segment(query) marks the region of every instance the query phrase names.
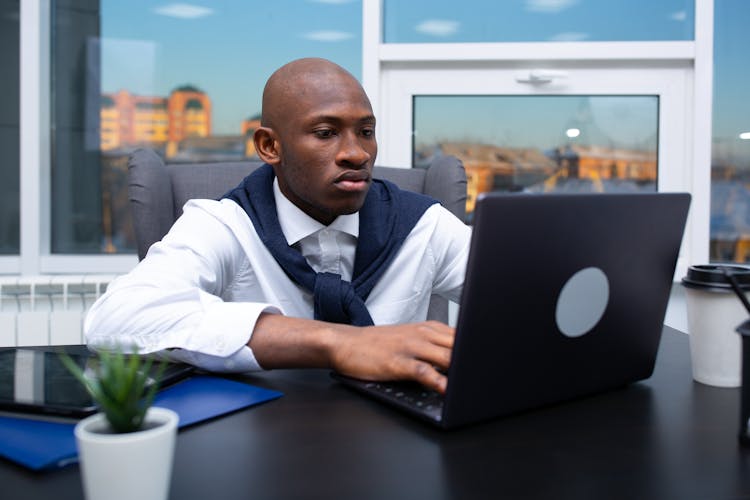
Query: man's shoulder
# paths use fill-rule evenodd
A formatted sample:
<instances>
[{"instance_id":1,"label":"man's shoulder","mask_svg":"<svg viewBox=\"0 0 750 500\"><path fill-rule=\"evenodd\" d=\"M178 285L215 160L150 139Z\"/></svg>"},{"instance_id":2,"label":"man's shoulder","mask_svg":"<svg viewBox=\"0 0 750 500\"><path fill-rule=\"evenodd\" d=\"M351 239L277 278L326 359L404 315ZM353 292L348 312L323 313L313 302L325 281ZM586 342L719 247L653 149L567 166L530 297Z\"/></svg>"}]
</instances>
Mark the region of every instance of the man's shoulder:
<instances>
[{"instance_id":1,"label":"man's shoulder","mask_svg":"<svg viewBox=\"0 0 750 500\"><path fill-rule=\"evenodd\" d=\"M227 198L219 200L211 199L192 199L187 201L183 208L183 215L194 216L201 214L209 215L221 220L227 218L241 217L245 214L244 210L234 201Z\"/></svg>"},{"instance_id":2,"label":"man's shoulder","mask_svg":"<svg viewBox=\"0 0 750 500\"><path fill-rule=\"evenodd\" d=\"M211 199L191 199L183 206L183 215L177 220L183 225L187 224L194 231L200 231L202 227L211 226L215 224L227 227L235 234L243 234L252 229L252 224L243 209L235 202L230 199L215 200Z\"/></svg>"},{"instance_id":3,"label":"man's shoulder","mask_svg":"<svg viewBox=\"0 0 750 500\"><path fill-rule=\"evenodd\" d=\"M165 238L166 241L176 242L187 247L200 248L202 252L208 252L233 256L238 252L240 247L251 247L257 244L258 239L250 220L240 206L230 200L191 199L184 206L182 215L174 224Z\"/></svg>"},{"instance_id":4,"label":"man's shoulder","mask_svg":"<svg viewBox=\"0 0 750 500\"><path fill-rule=\"evenodd\" d=\"M465 223L456 217L453 213L438 202L436 202L427 208L420 219L419 224L435 225L439 226L442 224L447 224L450 226L458 225L462 227L466 226L467 227Z\"/></svg>"}]
</instances>

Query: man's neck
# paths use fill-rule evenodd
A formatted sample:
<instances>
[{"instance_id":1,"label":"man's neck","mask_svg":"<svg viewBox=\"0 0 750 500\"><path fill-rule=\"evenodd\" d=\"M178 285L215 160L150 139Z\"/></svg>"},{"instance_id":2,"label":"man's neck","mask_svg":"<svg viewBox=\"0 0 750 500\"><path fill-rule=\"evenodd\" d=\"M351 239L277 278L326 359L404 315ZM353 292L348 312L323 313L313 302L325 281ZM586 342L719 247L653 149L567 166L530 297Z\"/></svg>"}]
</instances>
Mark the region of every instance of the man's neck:
<instances>
[{"instance_id":1,"label":"man's neck","mask_svg":"<svg viewBox=\"0 0 750 500\"><path fill-rule=\"evenodd\" d=\"M327 227L327 228L344 232L358 238L359 234L359 213L344 215L339 216L327 226L308 215L284 195L278 184L278 180L274 178L273 191L276 206L277 214L282 231L288 243L292 245L307 236Z\"/></svg>"}]
</instances>

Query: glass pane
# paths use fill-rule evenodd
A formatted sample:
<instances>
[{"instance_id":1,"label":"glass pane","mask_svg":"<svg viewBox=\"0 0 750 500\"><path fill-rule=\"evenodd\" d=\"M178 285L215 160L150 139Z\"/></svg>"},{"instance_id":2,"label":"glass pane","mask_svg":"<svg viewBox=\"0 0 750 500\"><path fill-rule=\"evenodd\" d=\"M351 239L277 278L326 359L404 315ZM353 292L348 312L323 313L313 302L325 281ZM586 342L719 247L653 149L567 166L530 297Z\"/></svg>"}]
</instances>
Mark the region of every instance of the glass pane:
<instances>
[{"instance_id":1,"label":"glass pane","mask_svg":"<svg viewBox=\"0 0 750 500\"><path fill-rule=\"evenodd\" d=\"M135 245L128 205L126 173L128 156L136 147L151 146L170 162L240 160L254 155L250 137L259 117L263 84L272 71L292 59L310 56L329 58L359 77L361 73L361 1L335 2L286 0L266 3L225 0L200 3L100 0L59 0L53 3L53 92L52 252L57 253L135 252Z\"/></svg>"},{"instance_id":2,"label":"glass pane","mask_svg":"<svg viewBox=\"0 0 750 500\"><path fill-rule=\"evenodd\" d=\"M718 262L750 262L750 101L747 96L747 89L750 84L750 68L747 63L750 46L750 32L747 27L750 16L750 3L745 0L723 0L715 2L714 81L711 205L710 260Z\"/></svg>"},{"instance_id":3,"label":"glass pane","mask_svg":"<svg viewBox=\"0 0 750 500\"><path fill-rule=\"evenodd\" d=\"M489 42L591 41L659 41L694 40L694 0L688 0L546 0L464 0L458 4L454 1L438 0L383 0L384 43Z\"/></svg>"},{"instance_id":4,"label":"glass pane","mask_svg":"<svg viewBox=\"0 0 750 500\"><path fill-rule=\"evenodd\" d=\"M467 172L468 182L467 214L470 220L477 194L490 191L564 192L622 192L655 191L657 186L658 96L414 96L414 166L420 167L429 163L433 155L448 154L462 159Z\"/></svg>"},{"instance_id":5,"label":"glass pane","mask_svg":"<svg viewBox=\"0 0 750 500\"><path fill-rule=\"evenodd\" d=\"M0 0L0 68L3 68L3 75L0 79L0 149L2 156L0 163L0 224L0 255L20 254L20 235L19 224L20 220L19 141L19 7L19 0Z\"/></svg>"}]
</instances>

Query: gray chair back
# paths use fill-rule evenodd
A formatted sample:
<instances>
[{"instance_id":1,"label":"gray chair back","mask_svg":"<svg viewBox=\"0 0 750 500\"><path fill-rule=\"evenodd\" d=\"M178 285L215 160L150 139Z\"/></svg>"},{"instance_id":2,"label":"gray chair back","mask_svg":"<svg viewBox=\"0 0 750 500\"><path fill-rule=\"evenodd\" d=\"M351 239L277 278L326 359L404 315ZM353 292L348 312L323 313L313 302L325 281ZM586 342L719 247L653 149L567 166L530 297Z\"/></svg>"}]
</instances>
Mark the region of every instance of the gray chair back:
<instances>
[{"instance_id":1,"label":"gray chair back","mask_svg":"<svg viewBox=\"0 0 750 500\"><path fill-rule=\"evenodd\" d=\"M241 182L244 178L261 165L260 161L248 161L220 163L192 163L166 164L153 149L138 149L130 156L128 167L129 199L132 214L139 259L143 259L152 244L162 239L182 212L182 207L190 198L216 199ZM403 189L426 194L440 201L442 205L463 220L465 215L466 189L466 174L461 161L451 156L437 156L427 168L399 168L376 166L373 173L374 177L392 181ZM430 307L429 318L447 322L448 316L447 300L433 296Z\"/></svg>"}]
</instances>

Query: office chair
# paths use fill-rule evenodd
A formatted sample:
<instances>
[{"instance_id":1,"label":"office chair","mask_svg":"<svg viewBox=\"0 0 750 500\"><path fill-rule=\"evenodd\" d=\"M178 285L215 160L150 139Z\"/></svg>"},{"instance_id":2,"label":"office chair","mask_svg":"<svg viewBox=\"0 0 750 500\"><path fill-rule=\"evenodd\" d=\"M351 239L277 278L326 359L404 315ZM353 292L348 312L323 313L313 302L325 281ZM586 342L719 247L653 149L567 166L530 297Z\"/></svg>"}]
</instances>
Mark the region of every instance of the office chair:
<instances>
[{"instance_id":1,"label":"office chair","mask_svg":"<svg viewBox=\"0 0 750 500\"><path fill-rule=\"evenodd\" d=\"M183 205L191 198L216 199L240 183L243 179L263 163L250 160L221 163L190 163L166 164L153 149L138 149L130 156L128 166L129 201L132 213L139 260L144 258L150 246L162 238L181 214ZM465 216L466 190L466 173L460 160L451 156L437 156L427 168L399 168L375 166L373 177L389 180L404 189L426 194L440 201L442 205L462 220ZM448 322L448 300L433 295L427 318Z\"/></svg>"}]
</instances>

